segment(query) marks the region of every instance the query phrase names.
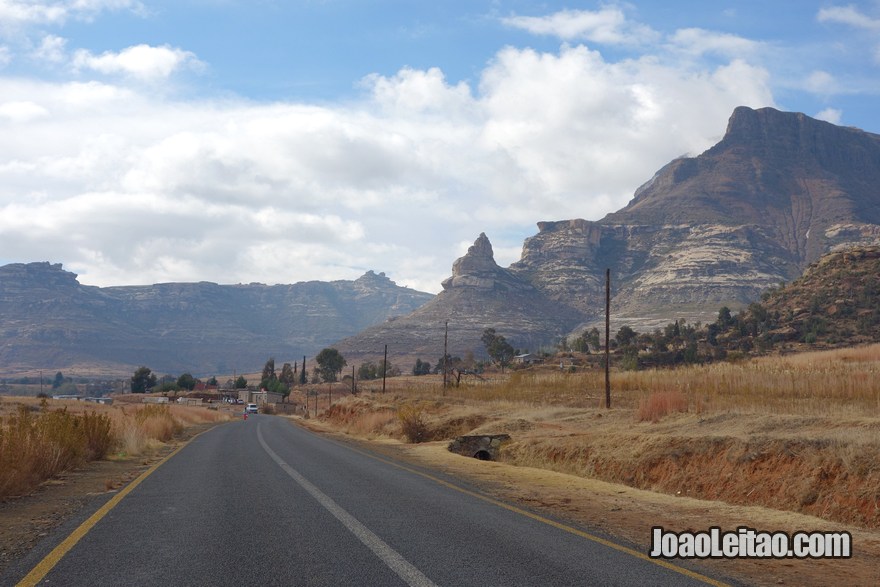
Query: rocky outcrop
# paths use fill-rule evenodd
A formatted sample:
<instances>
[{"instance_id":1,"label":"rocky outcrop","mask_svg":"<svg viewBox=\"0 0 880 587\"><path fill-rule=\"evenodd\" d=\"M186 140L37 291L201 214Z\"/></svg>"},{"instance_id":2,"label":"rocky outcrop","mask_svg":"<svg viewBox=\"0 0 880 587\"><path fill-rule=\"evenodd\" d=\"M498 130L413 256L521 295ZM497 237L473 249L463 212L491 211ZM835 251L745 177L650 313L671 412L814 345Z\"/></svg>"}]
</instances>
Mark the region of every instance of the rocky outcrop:
<instances>
[{"instance_id":1,"label":"rocky outcrop","mask_svg":"<svg viewBox=\"0 0 880 587\"><path fill-rule=\"evenodd\" d=\"M713 319L722 304L737 309L757 299L766 288L797 278L805 268L823 254L843 247L880 243L880 136L856 129L840 127L799 114L741 107L733 111L724 140L698 157L675 160L656 173L652 179L640 188L626 207L596 222L577 220L538 223L539 233L525 242L521 259L509 270L532 283L553 299L566 301L584 313L586 323L596 319L603 310L604 268L612 269L614 321L645 330L681 317L692 321Z\"/></svg>"},{"instance_id":2,"label":"rocky outcrop","mask_svg":"<svg viewBox=\"0 0 880 587\"><path fill-rule=\"evenodd\" d=\"M321 348L390 317L409 313L431 299L433 295L397 286L383 274L370 271L355 281L305 282L289 285L220 285L212 283L170 283L154 285L100 288L80 285L75 275L57 264L35 263L0 266L0 364L6 374L36 369L75 371L82 373L124 374L143 364L158 372L177 374L187 371L197 375L258 370L271 355L281 362L314 355Z\"/></svg>"},{"instance_id":3,"label":"rocky outcrop","mask_svg":"<svg viewBox=\"0 0 880 587\"><path fill-rule=\"evenodd\" d=\"M511 344L524 351L554 344L580 319L580 314L573 308L550 299L531 283L496 264L491 244L485 234L481 234L463 257L453 263L452 276L443 281L443 291L432 300L408 316L394 318L334 344L351 364L382 358L386 343L389 354L404 371L408 371L417 358L433 363L443 357L444 340L448 323L448 347L450 355L463 357L470 352L478 358L486 356L480 338L486 328L494 328L498 334L506 337Z\"/></svg>"},{"instance_id":4,"label":"rocky outcrop","mask_svg":"<svg viewBox=\"0 0 880 587\"><path fill-rule=\"evenodd\" d=\"M880 243L880 136L856 129L840 127L799 114L744 108L735 109L723 140L700 156L673 160L637 191L628 206L597 221L577 219L538 223L538 234L526 239L520 260L504 270L495 264L488 239L482 234L464 257L456 261L440 295L413 314L373 328L340 344L351 354L384 347L424 358L441 357L444 322L458 330L450 340L455 353L480 350L479 333L488 326L524 348L555 342L559 335L603 323L605 269L612 272L612 329L625 325L646 331L684 317L689 322L714 320L720 307L743 308L769 288L794 279L823 254L843 247Z\"/></svg>"}]
</instances>

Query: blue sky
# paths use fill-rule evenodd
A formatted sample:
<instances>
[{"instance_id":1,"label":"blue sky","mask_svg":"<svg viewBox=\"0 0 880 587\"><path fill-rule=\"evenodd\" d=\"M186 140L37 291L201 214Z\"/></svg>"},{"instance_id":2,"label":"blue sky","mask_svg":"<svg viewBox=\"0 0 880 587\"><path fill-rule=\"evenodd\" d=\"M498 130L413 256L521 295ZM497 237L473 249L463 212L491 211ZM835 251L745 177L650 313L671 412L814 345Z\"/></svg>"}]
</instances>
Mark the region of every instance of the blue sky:
<instances>
[{"instance_id":1,"label":"blue sky","mask_svg":"<svg viewBox=\"0 0 880 587\"><path fill-rule=\"evenodd\" d=\"M673 157L698 154L719 140L734 106L770 106L880 133L875 107L880 90L880 4L876 2L548 2L453 0L441 2L345 0L264 1L0 0L0 262L60 261L86 284L105 285L181 281L290 283L305 280L354 279L368 269L383 271L400 284L436 292L454 261L481 232L487 232L502 266L517 260L523 239L535 233L538 220L597 219L627 203L636 188Z\"/></svg>"}]
</instances>

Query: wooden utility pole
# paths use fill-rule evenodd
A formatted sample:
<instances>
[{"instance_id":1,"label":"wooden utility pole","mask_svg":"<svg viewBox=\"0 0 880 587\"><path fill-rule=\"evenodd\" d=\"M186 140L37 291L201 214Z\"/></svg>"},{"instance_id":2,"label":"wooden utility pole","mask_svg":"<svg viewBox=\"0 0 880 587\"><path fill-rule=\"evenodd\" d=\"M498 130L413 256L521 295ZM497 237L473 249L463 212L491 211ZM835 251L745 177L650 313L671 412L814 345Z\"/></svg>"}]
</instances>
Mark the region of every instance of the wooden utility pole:
<instances>
[{"instance_id":1,"label":"wooden utility pole","mask_svg":"<svg viewBox=\"0 0 880 587\"><path fill-rule=\"evenodd\" d=\"M352 369L352 389L351 391L352 395L356 394L357 390L356 391L355 374L355 368L353 364Z\"/></svg>"},{"instance_id":2,"label":"wooden utility pole","mask_svg":"<svg viewBox=\"0 0 880 587\"><path fill-rule=\"evenodd\" d=\"M384 347L383 371L383 386L382 390L384 395L386 389L386 385L387 363L387 352L388 346L387 343Z\"/></svg>"},{"instance_id":3,"label":"wooden utility pole","mask_svg":"<svg viewBox=\"0 0 880 587\"><path fill-rule=\"evenodd\" d=\"M610 409L611 403L610 370L610 268L606 268L606 284L605 341L605 387L606 409Z\"/></svg>"},{"instance_id":4,"label":"wooden utility pole","mask_svg":"<svg viewBox=\"0 0 880 587\"><path fill-rule=\"evenodd\" d=\"M444 347L443 364L443 390L442 392L445 397L445 393L447 385L447 368L448 346L448 320L445 323Z\"/></svg>"}]
</instances>

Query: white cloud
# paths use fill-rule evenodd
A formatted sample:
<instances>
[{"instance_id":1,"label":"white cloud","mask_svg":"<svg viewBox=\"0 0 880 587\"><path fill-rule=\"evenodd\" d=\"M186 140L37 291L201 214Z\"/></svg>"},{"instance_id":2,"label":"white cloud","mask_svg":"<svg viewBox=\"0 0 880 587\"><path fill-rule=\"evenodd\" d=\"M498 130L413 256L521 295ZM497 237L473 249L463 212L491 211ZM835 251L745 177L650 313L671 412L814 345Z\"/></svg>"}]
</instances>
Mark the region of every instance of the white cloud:
<instances>
[{"instance_id":1,"label":"white cloud","mask_svg":"<svg viewBox=\"0 0 880 587\"><path fill-rule=\"evenodd\" d=\"M827 22L847 25L856 28L875 32L880 31L880 19L870 17L864 14L852 5L845 6L834 6L820 9L817 15L818 22Z\"/></svg>"},{"instance_id":2,"label":"white cloud","mask_svg":"<svg viewBox=\"0 0 880 587\"><path fill-rule=\"evenodd\" d=\"M25 25L37 25L62 24L71 19L82 20L90 20L100 13L105 11L128 10L138 13L145 11L142 3L136 0L71 0L56 2L51 2L36 0L0 0L0 29L8 29Z\"/></svg>"},{"instance_id":3,"label":"white cloud","mask_svg":"<svg viewBox=\"0 0 880 587\"><path fill-rule=\"evenodd\" d=\"M66 49L67 39L53 35L45 35L42 39L39 46L32 52L32 57L38 60L53 63L61 63L67 60Z\"/></svg>"},{"instance_id":4,"label":"white cloud","mask_svg":"<svg viewBox=\"0 0 880 587\"><path fill-rule=\"evenodd\" d=\"M823 95L831 95L839 92L841 88L838 82L834 76L826 71L816 70L811 73L804 82L804 88L813 93Z\"/></svg>"},{"instance_id":5,"label":"white cloud","mask_svg":"<svg viewBox=\"0 0 880 587\"><path fill-rule=\"evenodd\" d=\"M826 108L815 115L814 118L826 121L836 125L840 124L842 116L842 111L838 109L832 108Z\"/></svg>"},{"instance_id":6,"label":"white cloud","mask_svg":"<svg viewBox=\"0 0 880 587\"><path fill-rule=\"evenodd\" d=\"M715 54L727 57L742 57L752 55L762 47L761 43L735 35L696 28L678 29L670 38L670 44L673 50L681 51L693 55Z\"/></svg>"},{"instance_id":7,"label":"white cloud","mask_svg":"<svg viewBox=\"0 0 880 587\"><path fill-rule=\"evenodd\" d=\"M648 26L629 21L619 7L607 7L597 11L581 10L563 10L547 16L536 17L526 16L514 16L503 18L502 22L508 26L528 31L533 34L554 36L567 41L589 41L606 44L645 44L656 39L659 35Z\"/></svg>"},{"instance_id":8,"label":"white cloud","mask_svg":"<svg viewBox=\"0 0 880 587\"><path fill-rule=\"evenodd\" d=\"M436 291L460 252L456 243L470 243L485 230L506 266L539 221L581 217L595 220L625 204L636 189L660 167L681 153L699 153L720 139L731 111L738 105L773 106L767 71L739 59L708 69L648 57L613 62L581 45L549 53L507 47L482 71L478 84L450 83L439 69L403 69L391 76L372 75L363 80L364 100L339 106L292 103L257 104L241 101L187 102L154 95L148 87L96 82L53 84L0 78L0 185L0 249L6 259L63 262L86 283L99 285L184 280L285 282L353 278L369 268L387 272L390 278L419 289ZM168 75L188 59L172 55L162 66L152 50L142 60L125 51L104 56L83 55L82 62L106 72Z\"/></svg>"},{"instance_id":9,"label":"white cloud","mask_svg":"<svg viewBox=\"0 0 880 587\"><path fill-rule=\"evenodd\" d=\"M144 80L154 80L168 77L178 70L186 67L198 69L204 65L198 60L193 53L168 46L155 47L143 44L126 48L120 52L116 53L110 51L97 55L82 49L76 51L73 56L72 65L77 70L90 69L106 75L121 74Z\"/></svg>"},{"instance_id":10,"label":"white cloud","mask_svg":"<svg viewBox=\"0 0 880 587\"><path fill-rule=\"evenodd\" d=\"M8 120L12 122L21 123L44 117L48 115L48 111L41 106L33 102L26 101L20 102L8 102L0 104L0 117Z\"/></svg>"}]
</instances>

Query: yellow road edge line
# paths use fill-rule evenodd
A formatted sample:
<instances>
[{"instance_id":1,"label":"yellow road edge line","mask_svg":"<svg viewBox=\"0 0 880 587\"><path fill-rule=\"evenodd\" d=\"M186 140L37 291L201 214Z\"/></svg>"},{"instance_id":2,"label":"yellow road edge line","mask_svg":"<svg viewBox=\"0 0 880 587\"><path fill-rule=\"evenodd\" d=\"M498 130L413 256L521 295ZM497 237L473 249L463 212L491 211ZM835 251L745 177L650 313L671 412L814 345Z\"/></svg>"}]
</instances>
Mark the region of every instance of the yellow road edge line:
<instances>
[{"instance_id":1,"label":"yellow road edge line","mask_svg":"<svg viewBox=\"0 0 880 587\"><path fill-rule=\"evenodd\" d=\"M715 587L730 587L727 583L719 581L661 559L655 559L641 552L544 517L516 506L508 504L487 496L465 489L454 484L434 476L390 460L385 459L345 444L341 443L353 451L376 460L418 475L444 486L537 521L643 560L665 568Z\"/></svg>"},{"instance_id":2,"label":"yellow road edge line","mask_svg":"<svg viewBox=\"0 0 880 587\"><path fill-rule=\"evenodd\" d=\"M17 583L16 587L35 587L82 538L125 497L130 493L143 481L162 465L173 457L191 442L208 430L205 430L188 440L142 474L114 496L79 526L63 541L48 554L22 579Z\"/></svg>"}]
</instances>

